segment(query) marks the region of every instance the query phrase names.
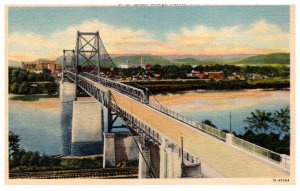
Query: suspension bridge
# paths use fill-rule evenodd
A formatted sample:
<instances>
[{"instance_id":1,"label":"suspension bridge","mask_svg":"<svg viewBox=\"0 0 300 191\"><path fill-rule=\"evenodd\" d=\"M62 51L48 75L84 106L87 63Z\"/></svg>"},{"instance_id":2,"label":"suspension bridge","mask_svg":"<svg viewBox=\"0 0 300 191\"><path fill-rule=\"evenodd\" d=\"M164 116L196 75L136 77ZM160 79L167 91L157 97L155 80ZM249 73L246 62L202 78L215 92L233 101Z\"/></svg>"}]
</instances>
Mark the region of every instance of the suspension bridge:
<instances>
[{"instance_id":1,"label":"suspension bridge","mask_svg":"<svg viewBox=\"0 0 300 191\"><path fill-rule=\"evenodd\" d=\"M60 94L62 103L72 103L73 109L72 129L76 126L78 135L84 134L94 125L97 129L90 137L100 133L103 140L103 167L107 168L116 165L118 158L127 159L137 157L139 164L139 178L218 178L222 177L233 178L289 178L289 156L279 154L238 138L229 133L225 133L208 125L192 120L163 106L157 101L149 101L150 91L145 88L132 87L109 78L109 74L113 73L116 65L106 50L98 32L77 32L76 44L75 49L63 50L64 58L63 74L60 84ZM74 103L78 105L77 92L78 87L96 100L91 104L100 103L100 109L81 109L75 111ZM126 135L122 134L124 142L120 145L118 132L113 132L113 128L120 128L115 123L117 119L123 120L129 130ZM108 129L104 131L103 120L103 108L107 109L107 117ZM91 123L88 127L81 128L86 123ZM130 146L126 146L129 142L127 138L131 139ZM72 141L77 136L72 134ZM91 124L92 120L99 121Z\"/></svg>"}]
</instances>

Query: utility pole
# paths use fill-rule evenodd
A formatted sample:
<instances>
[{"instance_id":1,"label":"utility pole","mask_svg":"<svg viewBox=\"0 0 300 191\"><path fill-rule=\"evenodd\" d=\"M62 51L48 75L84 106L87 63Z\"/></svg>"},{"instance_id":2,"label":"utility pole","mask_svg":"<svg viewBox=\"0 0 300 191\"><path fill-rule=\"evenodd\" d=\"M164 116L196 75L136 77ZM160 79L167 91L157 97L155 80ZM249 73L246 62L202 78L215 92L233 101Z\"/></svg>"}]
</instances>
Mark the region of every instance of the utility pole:
<instances>
[{"instance_id":1,"label":"utility pole","mask_svg":"<svg viewBox=\"0 0 300 191\"><path fill-rule=\"evenodd\" d=\"M181 160L182 158L181 163L181 176L182 178L185 177L184 166L185 168L184 159L183 152L184 154L183 149L183 136L181 133Z\"/></svg>"},{"instance_id":2,"label":"utility pole","mask_svg":"<svg viewBox=\"0 0 300 191\"><path fill-rule=\"evenodd\" d=\"M229 113L230 121L230 134L232 132L231 127L232 126L231 123L231 112Z\"/></svg>"}]
</instances>

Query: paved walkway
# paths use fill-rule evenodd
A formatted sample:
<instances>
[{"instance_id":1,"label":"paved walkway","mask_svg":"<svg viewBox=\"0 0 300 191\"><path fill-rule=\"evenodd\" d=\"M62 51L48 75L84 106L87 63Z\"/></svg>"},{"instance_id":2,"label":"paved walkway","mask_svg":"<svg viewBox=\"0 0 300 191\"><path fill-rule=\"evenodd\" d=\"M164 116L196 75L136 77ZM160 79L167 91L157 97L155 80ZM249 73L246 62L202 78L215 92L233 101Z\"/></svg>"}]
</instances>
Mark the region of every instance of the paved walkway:
<instances>
[{"instance_id":1,"label":"paved walkway","mask_svg":"<svg viewBox=\"0 0 300 191\"><path fill-rule=\"evenodd\" d=\"M140 119L153 128L179 145L180 145L181 132L184 138L184 148L191 154L198 157L200 161L205 163L226 177L243 178L275 178L280 177L284 178L289 177L288 173L272 165L267 163L227 145L227 144L204 133L200 132L177 120L169 117L131 98L112 89L110 89L111 92L118 105L119 106ZM109 89L95 82L92 83L96 86L102 89Z\"/></svg>"}]
</instances>

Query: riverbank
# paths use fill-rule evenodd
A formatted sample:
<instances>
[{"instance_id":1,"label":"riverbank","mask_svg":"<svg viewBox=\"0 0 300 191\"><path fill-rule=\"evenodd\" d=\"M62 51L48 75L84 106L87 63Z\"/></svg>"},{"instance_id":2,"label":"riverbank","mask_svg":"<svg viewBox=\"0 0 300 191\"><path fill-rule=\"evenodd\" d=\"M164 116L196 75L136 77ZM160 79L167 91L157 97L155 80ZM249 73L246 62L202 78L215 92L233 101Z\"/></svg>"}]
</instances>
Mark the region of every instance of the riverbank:
<instances>
[{"instance_id":1,"label":"riverbank","mask_svg":"<svg viewBox=\"0 0 300 191\"><path fill-rule=\"evenodd\" d=\"M194 90L202 89L205 90L232 90L253 89L271 89L282 90L290 88L290 79L273 79L251 80L242 80L228 81L200 80L202 79L194 80L185 80L168 80L134 81L124 81L123 83L140 88L147 89L156 94L168 92L176 92Z\"/></svg>"},{"instance_id":2,"label":"riverbank","mask_svg":"<svg viewBox=\"0 0 300 191\"><path fill-rule=\"evenodd\" d=\"M60 109L60 100L58 95L37 94L33 95L25 95L13 94L9 94L9 100L11 103L25 107L34 108L45 110L55 110ZM78 100L81 101L86 101L93 100L93 98L89 97L78 97Z\"/></svg>"}]
</instances>

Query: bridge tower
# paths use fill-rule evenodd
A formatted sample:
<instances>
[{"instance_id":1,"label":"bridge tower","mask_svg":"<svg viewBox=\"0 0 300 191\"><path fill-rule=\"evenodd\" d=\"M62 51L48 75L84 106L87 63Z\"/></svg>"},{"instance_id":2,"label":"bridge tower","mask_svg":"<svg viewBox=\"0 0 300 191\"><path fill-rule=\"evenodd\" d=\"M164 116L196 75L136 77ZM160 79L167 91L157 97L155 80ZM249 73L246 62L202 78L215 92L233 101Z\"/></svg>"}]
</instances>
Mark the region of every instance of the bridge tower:
<instances>
[{"instance_id":1,"label":"bridge tower","mask_svg":"<svg viewBox=\"0 0 300 191\"><path fill-rule=\"evenodd\" d=\"M67 70L74 71L75 67L75 53L74 49L72 50L68 50L64 49L63 52L63 60L62 73L62 77L61 81L64 81L64 75L63 77L64 71L65 70Z\"/></svg>"},{"instance_id":2,"label":"bridge tower","mask_svg":"<svg viewBox=\"0 0 300 191\"><path fill-rule=\"evenodd\" d=\"M75 81L76 89L78 85L78 74L84 72L86 72L96 74L100 77L100 64L101 60L100 51L100 45L101 41L100 39L99 32L81 32L77 31L77 35L75 53L75 75L76 73Z\"/></svg>"}]
</instances>

